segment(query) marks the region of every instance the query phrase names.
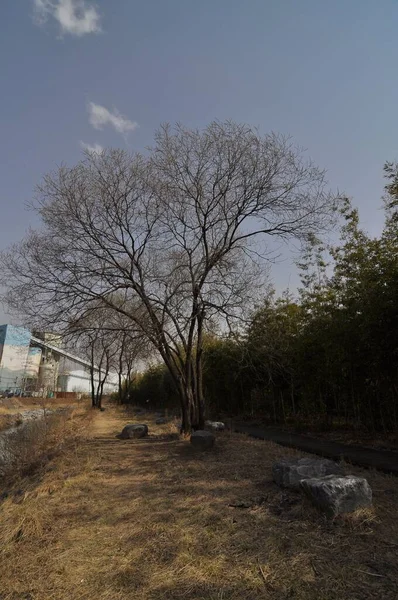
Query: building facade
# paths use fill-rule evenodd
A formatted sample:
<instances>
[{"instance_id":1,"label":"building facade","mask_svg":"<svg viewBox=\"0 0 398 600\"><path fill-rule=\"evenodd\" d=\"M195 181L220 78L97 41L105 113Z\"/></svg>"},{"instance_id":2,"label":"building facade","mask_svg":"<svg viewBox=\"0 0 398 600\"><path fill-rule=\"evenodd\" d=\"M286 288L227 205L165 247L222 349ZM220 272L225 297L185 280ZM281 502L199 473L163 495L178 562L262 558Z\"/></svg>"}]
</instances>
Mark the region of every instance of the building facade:
<instances>
[{"instance_id":1,"label":"building facade","mask_svg":"<svg viewBox=\"0 0 398 600\"><path fill-rule=\"evenodd\" d=\"M23 384L27 367L30 347L30 333L24 328L11 325L2 325L0 328L0 391L8 390L20 389Z\"/></svg>"},{"instance_id":2,"label":"building facade","mask_svg":"<svg viewBox=\"0 0 398 600\"><path fill-rule=\"evenodd\" d=\"M0 393L20 393L42 396L51 396L59 392L73 392L87 394L91 394L91 366L89 362L64 350L61 343L61 338L55 334L41 333L36 332L32 334L26 328L10 325L1 325L0 330ZM117 391L118 379L117 374L111 372L105 381L104 393L108 394ZM94 385L98 384L99 370L94 366Z\"/></svg>"}]
</instances>

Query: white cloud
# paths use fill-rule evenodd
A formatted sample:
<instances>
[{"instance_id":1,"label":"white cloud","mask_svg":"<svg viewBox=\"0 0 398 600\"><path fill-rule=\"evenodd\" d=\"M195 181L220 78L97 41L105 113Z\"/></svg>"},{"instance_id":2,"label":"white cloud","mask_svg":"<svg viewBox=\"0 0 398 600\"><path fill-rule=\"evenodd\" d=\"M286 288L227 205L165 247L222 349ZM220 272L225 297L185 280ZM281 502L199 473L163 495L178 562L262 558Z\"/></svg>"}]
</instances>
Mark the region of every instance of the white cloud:
<instances>
[{"instance_id":1,"label":"white cloud","mask_svg":"<svg viewBox=\"0 0 398 600\"><path fill-rule=\"evenodd\" d=\"M80 145L82 149L95 154L100 154L102 153L104 149L101 145L97 143L91 144L80 141Z\"/></svg>"},{"instance_id":2,"label":"white cloud","mask_svg":"<svg viewBox=\"0 0 398 600\"><path fill-rule=\"evenodd\" d=\"M101 31L100 22L100 16L95 6L91 3L84 0L33 0L34 4L36 19L39 24L43 24L51 17L57 21L60 26L62 33L67 33L78 36L90 33L97 33Z\"/></svg>"},{"instance_id":3,"label":"white cloud","mask_svg":"<svg viewBox=\"0 0 398 600\"><path fill-rule=\"evenodd\" d=\"M90 124L96 129L102 129L107 125L112 125L117 132L125 135L129 132L133 131L138 127L137 123L130 120L117 111L116 108L112 113L106 108L97 104L90 102L88 106Z\"/></svg>"}]
</instances>

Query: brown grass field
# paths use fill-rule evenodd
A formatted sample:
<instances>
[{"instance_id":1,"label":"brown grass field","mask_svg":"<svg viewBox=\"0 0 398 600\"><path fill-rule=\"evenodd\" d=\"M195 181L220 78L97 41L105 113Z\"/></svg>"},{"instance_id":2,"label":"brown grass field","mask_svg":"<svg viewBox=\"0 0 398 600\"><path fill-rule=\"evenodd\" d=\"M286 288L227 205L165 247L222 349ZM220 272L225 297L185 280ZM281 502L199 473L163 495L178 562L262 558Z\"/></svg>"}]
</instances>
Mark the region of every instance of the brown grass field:
<instances>
[{"instance_id":1,"label":"brown grass field","mask_svg":"<svg viewBox=\"0 0 398 600\"><path fill-rule=\"evenodd\" d=\"M303 600L396 600L398 596L398 480L392 477L346 465L346 471L366 476L373 489L375 509L331 522L325 519L298 494L279 490L271 479L271 464L278 457L302 454L269 443L226 432L219 434L215 451L196 455L187 440L172 435L173 425L155 426L153 418L144 418L150 427L150 437L144 440L120 440L115 437L125 423L143 421L109 406L104 413L80 415L71 421L63 444L53 458L28 476L8 485L2 484L0 510L0 600L183 600L187 599L220 600L290 599Z\"/></svg>"},{"instance_id":2,"label":"brown grass field","mask_svg":"<svg viewBox=\"0 0 398 600\"><path fill-rule=\"evenodd\" d=\"M0 399L0 432L21 422L20 416L24 411L29 410L57 409L66 407L71 408L81 408L85 404L81 401L75 401L73 402L62 399L32 398L23 398L11 397L13 398Z\"/></svg>"}]
</instances>

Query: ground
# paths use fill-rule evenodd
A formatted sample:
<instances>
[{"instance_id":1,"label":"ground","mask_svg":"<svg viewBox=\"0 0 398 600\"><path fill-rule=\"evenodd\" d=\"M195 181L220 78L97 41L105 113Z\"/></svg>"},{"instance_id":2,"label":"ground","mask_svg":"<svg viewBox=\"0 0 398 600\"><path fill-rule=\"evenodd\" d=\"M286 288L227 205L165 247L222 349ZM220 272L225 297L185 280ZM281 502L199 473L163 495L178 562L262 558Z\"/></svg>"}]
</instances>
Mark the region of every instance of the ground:
<instances>
[{"instance_id":1,"label":"ground","mask_svg":"<svg viewBox=\"0 0 398 600\"><path fill-rule=\"evenodd\" d=\"M382 450L391 450L398 451L398 431L384 432L374 432L368 431L364 428L358 428L354 424L348 425L340 421L336 421L325 431L325 424L308 422L287 424L271 425L266 421L259 420L248 421L247 424L274 428L315 438L351 445Z\"/></svg>"},{"instance_id":2,"label":"ground","mask_svg":"<svg viewBox=\"0 0 398 600\"><path fill-rule=\"evenodd\" d=\"M86 432L80 440L70 444L38 473L20 481L5 492L0 508L0 600L172 600L188 599L219 600L285 599L336 600L397 599L398 522L396 518L398 483L396 478L346 465L347 472L366 476L373 489L375 510L332 522L325 519L297 493L280 491L272 481L271 464L278 457L304 454L269 443L226 432L219 434L214 451L197 455L187 440L179 439L170 426L155 426L153 418L145 417L152 435L146 440L118 440L116 435L126 423L143 421L109 406L104 413L97 413L86 421Z\"/></svg>"}]
</instances>

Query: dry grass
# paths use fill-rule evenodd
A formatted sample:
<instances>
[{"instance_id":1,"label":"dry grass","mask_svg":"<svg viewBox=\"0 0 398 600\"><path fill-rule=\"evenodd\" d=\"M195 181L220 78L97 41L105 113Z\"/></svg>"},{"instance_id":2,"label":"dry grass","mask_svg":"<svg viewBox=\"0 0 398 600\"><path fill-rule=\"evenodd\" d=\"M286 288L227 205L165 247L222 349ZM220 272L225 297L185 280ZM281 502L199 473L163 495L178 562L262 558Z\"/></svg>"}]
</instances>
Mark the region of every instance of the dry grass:
<instances>
[{"instance_id":1,"label":"dry grass","mask_svg":"<svg viewBox=\"0 0 398 600\"><path fill-rule=\"evenodd\" d=\"M41 410L56 410L60 408L76 408L80 409L89 404L83 401L70 401L63 399L33 398L25 398L11 397L13 398L0 399L0 432L4 431L23 422L22 414L24 411Z\"/></svg>"},{"instance_id":2,"label":"dry grass","mask_svg":"<svg viewBox=\"0 0 398 600\"><path fill-rule=\"evenodd\" d=\"M19 425L22 421L22 420L19 414L1 414L0 412L0 432L4 431L14 426Z\"/></svg>"},{"instance_id":3,"label":"dry grass","mask_svg":"<svg viewBox=\"0 0 398 600\"><path fill-rule=\"evenodd\" d=\"M32 474L35 470L39 469L55 456L64 446L67 439L69 443L75 439L79 431L77 423L86 422L88 418L92 418L92 411L87 412L87 409L74 409L70 407L60 412L46 414L41 418L25 422L20 427L14 427L8 431L0 433L0 476L4 482L15 481L28 474ZM19 425L18 421L12 425Z\"/></svg>"},{"instance_id":4,"label":"dry grass","mask_svg":"<svg viewBox=\"0 0 398 600\"><path fill-rule=\"evenodd\" d=\"M69 447L38 476L18 483L0 505L0 599L5 600L126 600L181 600L185 599L228 600L283 599L334 600L397 599L398 525L396 515L398 479L351 467L350 472L366 475L374 491L375 511L364 511L345 519L328 522L298 494L282 491L271 482L271 464L277 457L301 454L269 443L227 433L219 435L216 449L211 453L195 454L186 440L176 439L174 426L154 426L154 420L139 416L134 419L119 410L109 409L104 413L97 413L84 442ZM114 437L127 422L149 422L152 436L145 440L119 440Z\"/></svg>"},{"instance_id":5,"label":"dry grass","mask_svg":"<svg viewBox=\"0 0 398 600\"><path fill-rule=\"evenodd\" d=\"M24 398L18 397L8 398L0 399L0 415L9 415L21 413L26 410L43 409L43 408L50 409L54 409L64 407L80 407L90 404L85 400L74 400L51 398L43 398L39 397L35 398L29 397Z\"/></svg>"}]
</instances>

